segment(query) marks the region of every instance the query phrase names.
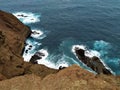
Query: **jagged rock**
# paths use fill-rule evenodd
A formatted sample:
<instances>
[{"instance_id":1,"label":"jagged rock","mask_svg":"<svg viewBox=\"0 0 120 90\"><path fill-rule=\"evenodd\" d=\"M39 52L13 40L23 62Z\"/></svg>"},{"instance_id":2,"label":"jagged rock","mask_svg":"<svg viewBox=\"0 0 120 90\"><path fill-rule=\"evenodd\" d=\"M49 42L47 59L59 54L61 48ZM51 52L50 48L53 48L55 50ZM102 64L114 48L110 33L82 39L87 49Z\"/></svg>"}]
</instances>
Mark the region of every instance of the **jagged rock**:
<instances>
[{"instance_id":1,"label":"jagged rock","mask_svg":"<svg viewBox=\"0 0 120 90\"><path fill-rule=\"evenodd\" d=\"M37 52L31 57L30 62L34 64L38 64L37 61L37 60L42 59L43 56L44 58L45 54L40 52Z\"/></svg>"},{"instance_id":2,"label":"jagged rock","mask_svg":"<svg viewBox=\"0 0 120 90\"><path fill-rule=\"evenodd\" d=\"M60 70L65 69L67 67L60 66L59 69Z\"/></svg>"},{"instance_id":3,"label":"jagged rock","mask_svg":"<svg viewBox=\"0 0 120 90\"><path fill-rule=\"evenodd\" d=\"M103 73L104 74L111 75L112 74L111 71L106 68L103 64L98 57L94 56L92 58L85 56L85 50L81 49L77 49L79 48L75 49L75 52L77 56L79 59L80 60L94 71L99 74Z\"/></svg>"}]
</instances>

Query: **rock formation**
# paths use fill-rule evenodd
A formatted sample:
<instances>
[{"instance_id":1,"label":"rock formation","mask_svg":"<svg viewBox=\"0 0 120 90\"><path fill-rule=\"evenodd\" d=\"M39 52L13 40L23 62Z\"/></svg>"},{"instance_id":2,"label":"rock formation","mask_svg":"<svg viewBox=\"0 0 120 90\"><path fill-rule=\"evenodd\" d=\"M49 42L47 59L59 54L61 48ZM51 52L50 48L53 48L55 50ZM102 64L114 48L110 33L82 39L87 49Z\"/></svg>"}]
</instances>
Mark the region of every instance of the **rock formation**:
<instances>
[{"instance_id":1,"label":"rock formation","mask_svg":"<svg viewBox=\"0 0 120 90\"><path fill-rule=\"evenodd\" d=\"M85 50L76 48L75 51L76 54L79 59L80 60L86 65L92 69L94 71L99 74L103 73L104 74L111 75L112 74L110 70L108 70L100 60L98 57L94 56L92 58L85 56Z\"/></svg>"},{"instance_id":2,"label":"rock formation","mask_svg":"<svg viewBox=\"0 0 120 90\"><path fill-rule=\"evenodd\" d=\"M32 57L30 60L30 62L34 64L38 64L37 60L42 59L43 56L45 56L45 54L41 52L36 52Z\"/></svg>"}]
</instances>

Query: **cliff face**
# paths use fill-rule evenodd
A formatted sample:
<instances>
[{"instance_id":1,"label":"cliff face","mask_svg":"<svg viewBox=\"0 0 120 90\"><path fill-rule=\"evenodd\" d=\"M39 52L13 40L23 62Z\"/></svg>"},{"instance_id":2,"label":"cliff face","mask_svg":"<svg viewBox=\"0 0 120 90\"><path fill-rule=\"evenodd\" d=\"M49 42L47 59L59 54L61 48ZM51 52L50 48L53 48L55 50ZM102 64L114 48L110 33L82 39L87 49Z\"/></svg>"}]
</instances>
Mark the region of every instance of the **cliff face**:
<instances>
[{"instance_id":1,"label":"cliff face","mask_svg":"<svg viewBox=\"0 0 120 90\"><path fill-rule=\"evenodd\" d=\"M22 74L23 74L24 69L21 66L23 62L23 59L21 55L22 51L24 47L24 43L26 39L30 33L30 32L29 28L24 25L16 18L11 14L1 11L0 12L0 73L6 77L9 78Z\"/></svg>"},{"instance_id":2,"label":"cliff face","mask_svg":"<svg viewBox=\"0 0 120 90\"><path fill-rule=\"evenodd\" d=\"M24 62L22 57L21 54L23 50L24 46L24 43L26 39L30 34L31 32L29 28L21 23L18 19L11 14L1 11L0 12L0 90L120 90L120 78L110 75L109 76L105 75L96 75L87 71L83 69L78 66L74 65L70 67L62 69L63 70L56 70L48 68L43 65L33 64L28 62Z\"/></svg>"},{"instance_id":3,"label":"cliff face","mask_svg":"<svg viewBox=\"0 0 120 90\"><path fill-rule=\"evenodd\" d=\"M25 45L24 44L26 39L30 34L31 33L30 29L21 22L15 17L12 14L1 11L0 12L0 80L6 79L7 78L11 78L15 76L18 76L23 75L29 73L27 74L33 73L37 73L36 69L38 70L42 68L43 68L43 71L45 66L42 66L38 65L40 66L33 65L29 63L24 62L22 56L21 56L23 49ZM45 68L46 71L49 71L47 69ZM33 69L34 67L34 71Z\"/></svg>"}]
</instances>

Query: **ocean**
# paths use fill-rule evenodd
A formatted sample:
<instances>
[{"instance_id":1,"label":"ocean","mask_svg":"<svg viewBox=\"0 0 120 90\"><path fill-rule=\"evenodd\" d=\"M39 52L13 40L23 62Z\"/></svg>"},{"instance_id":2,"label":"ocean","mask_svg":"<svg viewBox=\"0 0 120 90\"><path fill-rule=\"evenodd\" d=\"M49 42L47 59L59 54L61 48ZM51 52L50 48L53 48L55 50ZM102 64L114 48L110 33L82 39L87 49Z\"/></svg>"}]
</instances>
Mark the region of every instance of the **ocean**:
<instances>
[{"instance_id":1,"label":"ocean","mask_svg":"<svg viewBox=\"0 0 120 90\"><path fill-rule=\"evenodd\" d=\"M63 66L67 67L76 64L80 65L81 67L91 71L91 69L89 68L77 59L76 55L74 54L73 47L75 46L79 46L79 47L83 46L89 51L91 56L93 55L100 57L103 63L104 62L106 66L106 67L110 68L114 73L116 75L120 75L120 21L120 0L0 0L0 10L3 10L11 13L17 17L20 21L27 25L31 27L31 29L34 33L26 40L26 46L25 51L23 55L25 61L29 61L32 55L33 55L38 51L42 52L46 55L40 60L38 60L38 64L43 64L51 68L53 68L57 69L61 66ZM26 52L27 49L27 54Z\"/></svg>"}]
</instances>

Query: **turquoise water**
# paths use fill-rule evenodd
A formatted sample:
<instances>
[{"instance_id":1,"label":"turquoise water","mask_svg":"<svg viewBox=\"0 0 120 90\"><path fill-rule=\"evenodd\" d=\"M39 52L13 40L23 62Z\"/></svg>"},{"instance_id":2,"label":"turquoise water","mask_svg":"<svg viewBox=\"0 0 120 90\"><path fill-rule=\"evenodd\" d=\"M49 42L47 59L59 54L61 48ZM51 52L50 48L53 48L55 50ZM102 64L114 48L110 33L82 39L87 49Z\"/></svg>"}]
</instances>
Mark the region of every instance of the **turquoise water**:
<instances>
[{"instance_id":1,"label":"turquoise water","mask_svg":"<svg viewBox=\"0 0 120 90\"><path fill-rule=\"evenodd\" d=\"M16 14L16 13L21 14L21 13L29 15L30 18L20 18L21 21L27 25L31 27L32 30L36 30L41 32L42 34L39 36L32 36L26 41L33 46L32 50L29 51L28 56L30 56L36 52L37 51L42 49L46 54L48 56L41 61L39 61L39 62L53 68L58 68L60 65L67 66L74 64L77 64L83 67L89 69L85 65L80 62L73 53L72 50L72 46L75 45L82 45L86 46L89 50L95 50L99 52L100 54L100 58L104 61L106 65L112 69L117 75L120 74L120 43L120 12L120 0L30 0L3 0L5 1L0 1L0 9L3 10ZM27 56L26 53L25 56ZM33 19L35 20L30 20Z\"/></svg>"}]
</instances>

